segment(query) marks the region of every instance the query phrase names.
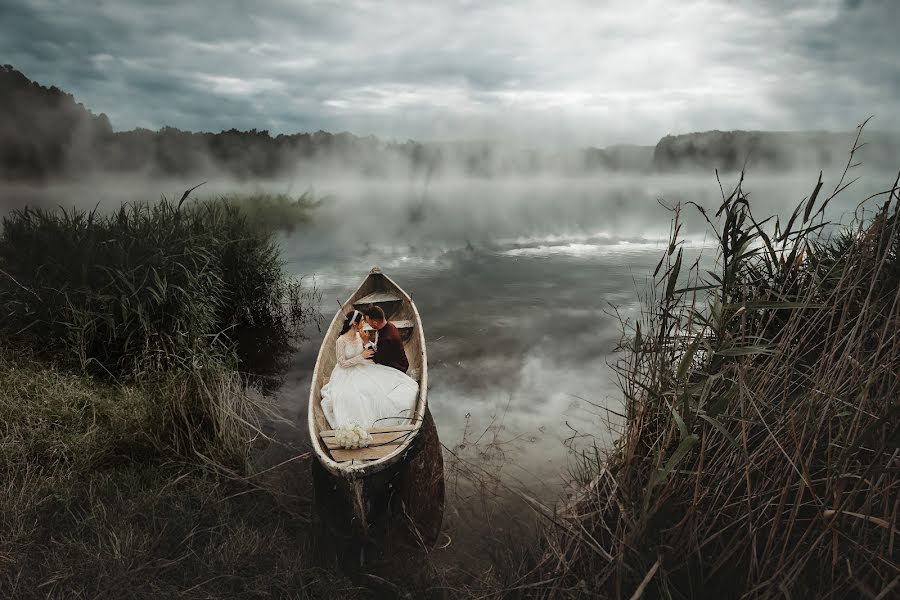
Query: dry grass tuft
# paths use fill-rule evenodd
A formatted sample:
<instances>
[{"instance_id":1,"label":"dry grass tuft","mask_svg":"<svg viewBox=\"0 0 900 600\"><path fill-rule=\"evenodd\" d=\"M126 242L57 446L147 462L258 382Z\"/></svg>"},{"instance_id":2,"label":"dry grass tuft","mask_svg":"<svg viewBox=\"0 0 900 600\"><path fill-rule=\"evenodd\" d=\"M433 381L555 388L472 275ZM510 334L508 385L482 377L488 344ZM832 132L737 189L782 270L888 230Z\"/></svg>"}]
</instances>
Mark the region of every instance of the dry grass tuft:
<instances>
[{"instance_id":1,"label":"dry grass tuft","mask_svg":"<svg viewBox=\"0 0 900 600\"><path fill-rule=\"evenodd\" d=\"M555 518L546 535L546 554L530 580L537 582L530 592L539 597L692 598L886 598L900 583L898 512L900 508L900 409L900 204L895 185L872 219L857 218L850 229L839 231L824 221L824 206L847 186L842 183L823 201L821 177L812 195L798 206L788 223L755 220L740 183L713 216L702 211L720 243L715 268L703 272L699 262L687 267L679 241L679 207L675 207L671 242L654 275L656 283L646 300L644 313L623 342L623 359L616 365L627 405L626 429L617 447L578 500Z\"/></svg>"},{"instance_id":2,"label":"dry grass tuft","mask_svg":"<svg viewBox=\"0 0 900 600\"><path fill-rule=\"evenodd\" d=\"M170 380L138 385L113 384L66 372L4 349L0 354L0 410L4 415L0 442L0 596L10 598L132 598L325 597L351 586L347 581L323 569L304 506L269 489L246 462L259 431L251 416L266 408L258 397L249 397L237 378L224 370L218 374L172 374ZM199 410L215 430L212 435L189 438Z\"/></svg>"}]
</instances>

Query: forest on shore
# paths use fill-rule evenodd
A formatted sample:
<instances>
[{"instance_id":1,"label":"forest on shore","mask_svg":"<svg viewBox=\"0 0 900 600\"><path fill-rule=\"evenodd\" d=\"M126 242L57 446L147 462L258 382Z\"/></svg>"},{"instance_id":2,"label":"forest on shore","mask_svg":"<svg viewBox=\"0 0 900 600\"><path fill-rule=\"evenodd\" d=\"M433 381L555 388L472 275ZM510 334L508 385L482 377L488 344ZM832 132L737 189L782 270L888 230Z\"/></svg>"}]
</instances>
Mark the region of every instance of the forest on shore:
<instances>
[{"instance_id":1,"label":"forest on shore","mask_svg":"<svg viewBox=\"0 0 900 600\"><path fill-rule=\"evenodd\" d=\"M226 176L238 179L274 178L292 175L298 167L373 178L458 176L479 177L587 176L612 172L640 173L735 172L746 168L755 171L839 169L853 140L854 132L803 132L715 131L667 135L655 145L620 144L602 148L592 147L553 151L519 147L487 140L447 142L391 141L348 133L315 132L271 135L267 130L230 130L217 133L183 131L176 128L115 130L105 113L95 114L65 91L33 82L11 65L0 66L0 176L7 180L40 181L89 177L93 174L143 174L151 176ZM893 159L900 151L900 134L878 133L867 136L867 147L859 149L858 159L872 169L894 169Z\"/></svg>"}]
</instances>

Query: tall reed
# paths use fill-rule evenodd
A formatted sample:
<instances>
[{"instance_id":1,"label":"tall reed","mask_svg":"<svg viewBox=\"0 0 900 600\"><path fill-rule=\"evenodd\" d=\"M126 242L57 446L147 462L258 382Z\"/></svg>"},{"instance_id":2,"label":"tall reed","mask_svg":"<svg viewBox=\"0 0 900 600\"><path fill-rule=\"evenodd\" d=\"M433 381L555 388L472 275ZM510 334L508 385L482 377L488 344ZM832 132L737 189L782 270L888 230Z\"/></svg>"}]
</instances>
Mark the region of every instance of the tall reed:
<instances>
[{"instance_id":1,"label":"tall reed","mask_svg":"<svg viewBox=\"0 0 900 600\"><path fill-rule=\"evenodd\" d=\"M900 501L898 434L900 427L900 205L896 182L872 219L857 218L849 229L835 231L825 219L825 206L847 186L842 181L825 197L821 176L809 198L800 203L786 224L776 219L757 220L740 182L713 215L698 206L719 243L715 267L707 270L699 260L689 265L679 239L681 207L675 206L671 241L656 270L641 318L630 327L617 368L625 398L627 417L621 440L580 497L554 519L546 537L547 553L534 575L533 592L543 597L604 596L608 597L711 598L884 598L896 592L900 576L897 550Z\"/></svg>"},{"instance_id":2,"label":"tall reed","mask_svg":"<svg viewBox=\"0 0 900 600\"><path fill-rule=\"evenodd\" d=\"M250 223L241 207L223 199L177 205L164 199L156 204L127 204L112 214L75 210L51 211L27 208L4 217L0 245L0 333L8 345L22 346L97 374L119 378L164 371L182 364L203 362L204 356L219 360L249 359L255 350L251 344L236 344L252 332L265 332L265 346L270 354L286 347L299 334L301 325L315 315L315 306L301 282L284 276L277 246L270 231Z\"/></svg>"}]
</instances>

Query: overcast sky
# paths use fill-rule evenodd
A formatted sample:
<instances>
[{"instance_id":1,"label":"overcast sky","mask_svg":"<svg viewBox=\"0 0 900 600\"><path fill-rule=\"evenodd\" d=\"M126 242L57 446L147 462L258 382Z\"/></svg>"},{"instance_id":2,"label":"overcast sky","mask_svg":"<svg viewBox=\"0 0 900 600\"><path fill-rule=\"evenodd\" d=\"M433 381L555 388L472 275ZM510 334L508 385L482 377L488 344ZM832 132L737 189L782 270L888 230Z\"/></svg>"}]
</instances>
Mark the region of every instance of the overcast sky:
<instances>
[{"instance_id":1,"label":"overcast sky","mask_svg":"<svg viewBox=\"0 0 900 600\"><path fill-rule=\"evenodd\" d=\"M873 113L872 129L900 129L900 0L549 0L540 2L486 0L348 1L256 0L0 0L0 63L11 63L33 80L65 89L96 113L105 112L117 130L168 125L190 130L267 129L273 133L324 130L372 134L389 139L507 138L531 144L602 145L621 142L653 144L664 134L713 129L848 130Z\"/></svg>"}]
</instances>

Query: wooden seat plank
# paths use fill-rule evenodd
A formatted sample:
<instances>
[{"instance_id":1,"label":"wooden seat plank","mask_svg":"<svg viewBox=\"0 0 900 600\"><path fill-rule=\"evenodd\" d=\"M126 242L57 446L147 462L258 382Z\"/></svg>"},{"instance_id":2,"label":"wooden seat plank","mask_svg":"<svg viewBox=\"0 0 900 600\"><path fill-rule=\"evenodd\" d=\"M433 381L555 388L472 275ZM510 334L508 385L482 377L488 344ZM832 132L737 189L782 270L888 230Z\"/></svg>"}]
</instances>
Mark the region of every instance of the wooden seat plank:
<instances>
[{"instance_id":1,"label":"wooden seat plank","mask_svg":"<svg viewBox=\"0 0 900 600\"><path fill-rule=\"evenodd\" d=\"M360 299L353 303L354 305L371 304L386 302L397 302L402 301L402 297L395 293L389 292L374 292Z\"/></svg>"},{"instance_id":2,"label":"wooden seat plank","mask_svg":"<svg viewBox=\"0 0 900 600\"><path fill-rule=\"evenodd\" d=\"M403 442L410 435L410 431L403 431L399 432L388 432L371 434L372 440L370 447L382 444L398 444ZM323 437L323 440L329 449L341 449L334 437Z\"/></svg>"},{"instance_id":3,"label":"wooden seat plank","mask_svg":"<svg viewBox=\"0 0 900 600\"><path fill-rule=\"evenodd\" d=\"M331 454L335 461L342 462L353 460L363 461L368 460L376 460L384 457L400 447L400 444L387 444L383 445L357 449L334 449L330 450Z\"/></svg>"},{"instance_id":4,"label":"wooden seat plank","mask_svg":"<svg viewBox=\"0 0 900 600\"><path fill-rule=\"evenodd\" d=\"M405 425L400 425L385 427L376 427L367 429L368 432L372 434L379 433L410 431L416 428L416 425L412 424L403 424ZM334 437L334 430L323 430L318 434L322 437Z\"/></svg>"}]
</instances>

